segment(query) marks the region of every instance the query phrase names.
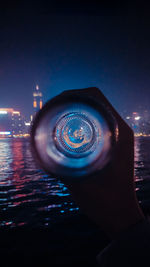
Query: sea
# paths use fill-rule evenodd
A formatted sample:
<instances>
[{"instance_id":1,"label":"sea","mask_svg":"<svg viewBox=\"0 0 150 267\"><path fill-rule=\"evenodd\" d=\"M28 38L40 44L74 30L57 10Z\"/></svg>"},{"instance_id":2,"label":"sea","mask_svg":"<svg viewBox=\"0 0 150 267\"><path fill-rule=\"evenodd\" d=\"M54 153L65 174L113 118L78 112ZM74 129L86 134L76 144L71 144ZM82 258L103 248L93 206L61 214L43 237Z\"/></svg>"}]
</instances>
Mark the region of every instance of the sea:
<instances>
[{"instance_id":1,"label":"sea","mask_svg":"<svg viewBox=\"0 0 150 267\"><path fill-rule=\"evenodd\" d=\"M23 138L14 139L7 138L9 139L0 139L0 208L1 212L0 221L0 227L15 228L24 226L39 227L50 227L52 223L57 222L66 216L78 213L79 209L72 200L72 199L65 185L60 181L55 179L44 172L37 164L31 152L30 140Z\"/></svg>"},{"instance_id":2,"label":"sea","mask_svg":"<svg viewBox=\"0 0 150 267\"><path fill-rule=\"evenodd\" d=\"M1 239L0 248L6 255L11 252L11 258L15 251L26 251L26 256L32 252L36 254L35 258L37 259L37 251L47 251L47 255L53 255L53 259L59 264L63 262L71 264L72 260L77 261L77 263L84 263L87 259L87 254L92 255L88 261L92 261L98 251L104 247L107 242L107 240L101 232L97 235L97 227L87 220L81 212L79 208L73 200L66 186L59 180L57 180L50 176L41 169L36 162L31 152L30 140L23 138L0 139L0 223ZM139 203L145 215L149 218L150 210L150 137L135 137L135 176L136 192ZM33 236L30 229L37 231ZM24 235L22 229L27 229ZM51 259L47 256L47 262ZM6 229L9 234L5 235ZM40 230L44 230L41 235ZM26 241L30 239L30 244ZM57 257L58 253L62 257Z\"/></svg>"},{"instance_id":3,"label":"sea","mask_svg":"<svg viewBox=\"0 0 150 267\"><path fill-rule=\"evenodd\" d=\"M1 213L0 220L0 227L18 228L26 225L34 227L50 227L52 223L58 222L68 216L73 216L79 213L79 208L73 201L66 186L60 181L55 179L44 172L37 164L31 152L30 140L23 138L14 139L7 138L9 139L0 139L0 209ZM140 205L145 211L150 209L150 137L135 137L135 172L136 192Z\"/></svg>"}]
</instances>

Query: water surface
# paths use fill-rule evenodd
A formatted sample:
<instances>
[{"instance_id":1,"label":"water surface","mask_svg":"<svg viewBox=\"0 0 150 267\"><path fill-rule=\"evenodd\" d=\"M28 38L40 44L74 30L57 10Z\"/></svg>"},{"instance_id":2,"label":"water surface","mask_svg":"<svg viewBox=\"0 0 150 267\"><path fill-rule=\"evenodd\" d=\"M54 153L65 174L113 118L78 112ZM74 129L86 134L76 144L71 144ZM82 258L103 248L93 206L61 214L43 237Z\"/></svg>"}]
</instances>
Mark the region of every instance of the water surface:
<instances>
[{"instance_id":1,"label":"water surface","mask_svg":"<svg viewBox=\"0 0 150 267\"><path fill-rule=\"evenodd\" d=\"M1 228L5 227L16 228L23 226L42 227L50 227L53 223L58 222L68 216L79 214L79 209L72 200L72 199L67 189L64 184L47 175L44 171L41 170L34 160L31 153L29 140L25 139L0 139L0 211L1 209L0 224ZM141 206L145 212L149 212L150 206L150 138L146 137L144 138L140 137L135 139L135 169L136 191Z\"/></svg>"},{"instance_id":2,"label":"water surface","mask_svg":"<svg viewBox=\"0 0 150 267\"><path fill-rule=\"evenodd\" d=\"M48 227L53 222L68 214L74 213L78 212L78 208L73 202L66 187L60 182L49 176L38 167L33 158L31 153L29 140L23 139L1 139L0 142L0 207L1 211L0 222L0 227L5 226L16 227L25 225L40 226L44 226Z\"/></svg>"}]
</instances>

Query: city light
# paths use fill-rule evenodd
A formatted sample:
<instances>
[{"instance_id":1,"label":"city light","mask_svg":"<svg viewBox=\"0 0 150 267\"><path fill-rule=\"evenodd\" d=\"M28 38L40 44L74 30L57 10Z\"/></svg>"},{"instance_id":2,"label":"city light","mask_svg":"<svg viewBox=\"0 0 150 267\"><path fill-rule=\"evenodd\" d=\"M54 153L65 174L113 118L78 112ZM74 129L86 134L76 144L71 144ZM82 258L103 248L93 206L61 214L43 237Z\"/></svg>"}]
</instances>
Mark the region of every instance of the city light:
<instances>
[{"instance_id":1,"label":"city light","mask_svg":"<svg viewBox=\"0 0 150 267\"><path fill-rule=\"evenodd\" d=\"M33 103L33 107L36 108L37 106L37 102L35 100Z\"/></svg>"},{"instance_id":2,"label":"city light","mask_svg":"<svg viewBox=\"0 0 150 267\"><path fill-rule=\"evenodd\" d=\"M30 126L32 124L29 122L25 122L25 126Z\"/></svg>"},{"instance_id":3,"label":"city light","mask_svg":"<svg viewBox=\"0 0 150 267\"><path fill-rule=\"evenodd\" d=\"M41 92L35 93L34 91L33 95L34 97L38 96L42 97L42 93Z\"/></svg>"},{"instance_id":4,"label":"city light","mask_svg":"<svg viewBox=\"0 0 150 267\"><path fill-rule=\"evenodd\" d=\"M13 111L13 114L17 114L20 115L20 112L18 111Z\"/></svg>"},{"instance_id":5,"label":"city light","mask_svg":"<svg viewBox=\"0 0 150 267\"><path fill-rule=\"evenodd\" d=\"M40 100L40 109L42 109L42 100Z\"/></svg>"},{"instance_id":6,"label":"city light","mask_svg":"<svg viewBox=\"0 0 150 267\"><path fill-rule=\"evenodd\" d=\"M42 93L40 90L38 85L37 84L33 93L33 114L31 115L29 120L25 119L25 118L19 110L14 108L10 108L0 107L0 139L5 138L29 138L30 134L30 129L32 122L33 119L36 113L42 108L43 104L42 97Z\"/></svg>"},{"instance_id":7,"label":"city light","mask_svg":"<svg viewBox=\"0 0 150 267\"><path fill-rule=\"evenodd\" d=\"M28 133L24 134L13 134L13 137L16 138L26 138L30 137L30 134L26 134Z\"/></svg>"},{"instance_id":8,"label":"city light","mask_svg":"<svg viewBox=\"0 0 150 267\"><path fill-rule=\"evenodd\" d=\"M138 116L133 119L137 120L141 120L139 119L142 117Z\"/></svg>"},{"instance_id":9,"label":"city light","mask_svg":"<svg viewBox=\"0 0 150 267\"><path fill-rule=\"evenodd\" d=\"M9 113L5 110L0 110L0 114L6 114Z\"/></svg>"},{"instance_id":10,"label":"city light","mask_svg":"<svg viewBox=\"0 0 150 267\"><path fill-rule=\"evenodd\" d=\"M10 135L12 133L9 131L3 131L5 132L0 132L0 135Z\"/></svg>"},{"instance_id":11,"label":"city light","mask_svg":"<svg viewBox=\"0 0 150 267\"><path fill-rule=\"evenodd\" d=\"M14 111L13 108L0 108L0 114L3 114L12 113ZM2 112L3 113L1 113L1 112ZM6 112L7 112L8 113L6 113Z\"/></svg>"}]
</instances>

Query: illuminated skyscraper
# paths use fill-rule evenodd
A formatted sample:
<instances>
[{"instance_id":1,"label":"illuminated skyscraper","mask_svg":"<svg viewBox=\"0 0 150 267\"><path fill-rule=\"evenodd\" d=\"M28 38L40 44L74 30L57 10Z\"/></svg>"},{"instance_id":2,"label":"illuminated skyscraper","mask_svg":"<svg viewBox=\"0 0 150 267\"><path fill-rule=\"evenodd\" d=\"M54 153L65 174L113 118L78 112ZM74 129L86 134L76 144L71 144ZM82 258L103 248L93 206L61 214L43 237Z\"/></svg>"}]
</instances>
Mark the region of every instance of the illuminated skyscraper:
<instances>
[{"instance_id":1,"label":"illuminated skyscraper","mask_svg":"<svg viewBox=\"0 0 150 267\"><path fill-rule=\"evenodd\" d=\"M3 137L7 136L10 137L14 135L20 135L24 133L25 127L24 118L21 116L20 111L16 111L12 108L0 108L0 138Z\"/></svg>"},{"instance_id":2,"label":"illuminated skyscraper","mask_svg":"<svg viewBox=\"0 0 150 267\"><path fill-rule=\"evenodd\" d=\"M34 114L40 109L42 108L43 103L42 98L42 94L39 89L39 87L37 84L36 87L33 93L33 102Z\"/></svg>"}]
</instances>

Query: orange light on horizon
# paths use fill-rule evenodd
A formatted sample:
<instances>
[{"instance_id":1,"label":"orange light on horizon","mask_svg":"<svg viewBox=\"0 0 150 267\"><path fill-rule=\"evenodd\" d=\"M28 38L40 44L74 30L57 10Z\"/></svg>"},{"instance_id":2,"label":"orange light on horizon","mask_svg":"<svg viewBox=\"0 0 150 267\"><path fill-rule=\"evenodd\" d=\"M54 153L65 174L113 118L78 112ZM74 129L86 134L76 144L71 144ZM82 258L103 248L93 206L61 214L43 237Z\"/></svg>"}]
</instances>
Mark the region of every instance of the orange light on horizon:
<instances>
[{"instance_id":1,"label":"orange light on horizon","mask_svg":"<svg viewBox=\"0 0 150 267\"><path fill-rule=\"evenodd\" d=\"M13 113L14 109L12 108L0 108L0 112L2 112Z\"/></svg>"},{"instance_id":2,"label":"orange light on horizon","mask_svg":"<svg viewBox=\"0 0 150 267\"><path fill-rule=\"evenodd\" d=\"M18 111L13 111L13 114L17 114L20 115L20 112Z\"/></svg>"}]
</instances>

